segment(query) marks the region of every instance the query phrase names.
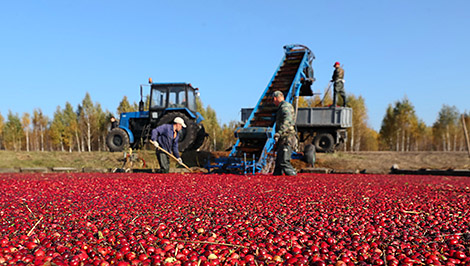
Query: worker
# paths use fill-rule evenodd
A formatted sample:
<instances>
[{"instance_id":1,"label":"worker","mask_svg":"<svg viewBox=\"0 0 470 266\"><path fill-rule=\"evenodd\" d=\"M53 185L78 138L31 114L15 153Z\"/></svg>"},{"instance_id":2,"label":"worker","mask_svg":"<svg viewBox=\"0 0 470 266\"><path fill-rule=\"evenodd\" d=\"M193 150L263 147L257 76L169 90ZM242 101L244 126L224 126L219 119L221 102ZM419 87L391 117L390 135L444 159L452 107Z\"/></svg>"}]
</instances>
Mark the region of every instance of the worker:
<instances>
[{"instance_id":1,"label":"worker","mask_svg":"<svg viewBox=\"0 0 470 266\"><path fill-rule=\"evenodd\" d=\"M333 103L332 107L336 107L337 99L337 95L340 94L343 100L343 105L341 106L345 107L346 105L346 97L344 87L344 71L339 62L335 62L334 66L335 70L334 70L331 82L334 82L334 88Z\"/></svg>"},{"instance_id":2,"label":"worker","mask_svg":"<svg viewBox=\"0 0 470 266\"><path fill-rule=\"evenodd\" d=\"M273 99L274 103L278 108L276 115L276 125L274 138L277 147L276 149L277 155L273 175L280 175L285 174L290 176L294 176L297 174L290 161L292 153L297 147L297 137L295 127L294 109L292 105L285 101L284 94L280 91L275 91L273 94Z\"/></svg>"},{"instance_id":3,"label":"worker","mask_svg":"<svg viewBox=\"0 0 470 266\"><path fill-rule=\"evenodd\" d=\"M174 156L178 159L178 163L182 164L182 160L179 153L178 149L178 145L179 133L182 128L186 128L186 125L181 117L176 117L172 124L164 124L159 126L152 130L151 139L151 143L156 146L156 156L158 161L160 165L160 173L169 173L169 156L160 150L160 147L168 152L172 152Z\"/></svg>"},{"instance_id":4,"label":"worker","mask_svg":"<svg viewBox=\"0 0 470 266\"><path fill-rule=\"evenodd\" d=\"M111 124L111 130L117 127L118 127L118 123L115 118L114 116L111 116L110 120Z\"/></svg>"}]
</instances>

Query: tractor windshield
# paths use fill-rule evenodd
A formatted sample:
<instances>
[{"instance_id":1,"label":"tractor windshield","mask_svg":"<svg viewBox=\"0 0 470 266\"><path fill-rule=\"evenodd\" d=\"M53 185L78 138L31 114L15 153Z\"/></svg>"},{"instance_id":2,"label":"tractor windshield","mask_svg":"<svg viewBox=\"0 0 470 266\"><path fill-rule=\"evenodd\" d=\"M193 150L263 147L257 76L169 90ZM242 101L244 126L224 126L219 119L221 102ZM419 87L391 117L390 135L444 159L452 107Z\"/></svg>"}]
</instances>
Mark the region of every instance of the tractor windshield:
<instances>
[{"instance_id":1,"label":"tractor windshield","mask_svg":"<svg viewBox=\"0 0 470 266\"><path fill-rule=\"evenodd\" d=\"M171 84L167 85L158 85L152 86L151 101L151 109L179 108L187 108L191 110L196 110L195 98L194 91L190 89L185 85L178 85Z\"/></svg>"},{"instance_id":2,"label":"tractor windshield","mask_svg":"<svg viewBox=\"0 0 470 266\"><path fill-rule=\"evenodd\" d=\"M166 98L168 88L166 87L156 87L152 88L150 108L153 109L161 108L165 108L166 106Z\"/></svg>"},{"instance_id":3,"label":"tractor windshield","mask_svg":"<svg viewBox=\"0 0 470 266\"><path fill-rule=\"evenodd\" d=\"M169 100L168 107L171 108L182 108L186 107L186 92L185 87L171 87L169 91Z\"/></svg>"},{"instance_id":4,"label":"tractor windshield","mask_svg":"<svg viewBox=\"0 0 470 266\"><path fill-rule=\"evenodd\" d=\"M196 111L196 101L195 92L193 90L189 89L188 90L188 95L187 93L188 99L187 98L188 105L188 109L193 110L191 111Z\"/></svg>"}]
</instances>

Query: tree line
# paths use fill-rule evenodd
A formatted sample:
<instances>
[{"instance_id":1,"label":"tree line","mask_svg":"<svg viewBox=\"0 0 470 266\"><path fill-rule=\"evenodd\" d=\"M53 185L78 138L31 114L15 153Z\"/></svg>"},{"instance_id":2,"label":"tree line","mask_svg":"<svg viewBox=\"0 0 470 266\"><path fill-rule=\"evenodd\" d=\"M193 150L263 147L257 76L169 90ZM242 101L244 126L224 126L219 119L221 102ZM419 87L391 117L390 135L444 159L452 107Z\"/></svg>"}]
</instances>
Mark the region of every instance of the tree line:
<instances>
[{"instance_id":1,"label":"tree line","mask_svg":"<svg viewBox=\"0 0 470 266\"><path fill-rule=\"evenodd\" d=\"M467 151L463 128L463 124L470 125L470 113L460 113L455 106L443 105L438 114L436 121L431 126L427 125L417 116L413 105L406 97L391 104L387 108L379 133L368 125L368 117L364 97L351 94L347 96L347 105L353 109L353 125L348 131L348 139L341 149L345 151L399 151L403 152L414 151ZM63 107L59 105L51 118L45 115L40 108L36 108L32 113L24 113L20 115L11 111L4 118L0 112L0 149L18 151L63 151L74 152L106 151L106 136L110 127L110 118L115 115L108 110L104 110L98 102L93 102L88 92L76 109L67 101ZM209 136L201 149L212 151L219 151L228 150L235 143L234 130L241 125L238 121L232 121L227 124L223 124L219 121L215 110L209 106L205 107L201 100L197 98L197 111L204 117L203 124ZM333 103L330 95L326 94L322 99L318 96L310 97L300 97L299 102L299 107L310 107L327 106ZM116 118L123 112L138 111L138 104L129 102L125 95L116 109ZM146 105L149 105L147 96Z\"/></svg>"},{"instance_id":2,"label":"tree line","mask_svg":"<svg viewBox=\"0 0 470 266\"><path fill-rule=\"evenodd\" d=\"M407 97L388 105L378 133L367 126L367 111L362 97L357 98L352 95L347 95L353 109L353 126L349 131L356 131L350 134L351 138L347 141L350 142L349 150L354 151L368 150L395 151L405 152L414 151L466 151L467 149L463 125L467 125L467 130L470 123L470 113L460 113L456 107L444 104L439 111L436 121L430 126L426 125L423 120L418 117L412 104Z\"/></svg>"}]
</instances>

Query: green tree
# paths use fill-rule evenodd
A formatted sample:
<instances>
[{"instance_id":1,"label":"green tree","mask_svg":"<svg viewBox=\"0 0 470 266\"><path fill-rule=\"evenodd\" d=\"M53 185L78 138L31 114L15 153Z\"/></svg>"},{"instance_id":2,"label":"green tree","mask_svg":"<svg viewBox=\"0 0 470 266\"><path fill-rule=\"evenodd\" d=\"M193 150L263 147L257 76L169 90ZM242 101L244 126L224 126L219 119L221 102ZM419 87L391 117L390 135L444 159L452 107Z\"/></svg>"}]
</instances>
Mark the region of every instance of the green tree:
<instances>
[{"instance_id":1,"label":"green tree","mask_svg":"<svg viewBox=\"0 0 470 266\"><path fill-rule=\"evenodd\" d=\"M379 138L383 146L382 147L386 149L398 151L405 151L416 150L416 141L418 137L418 119L415 113L414 107L406 97L401 101L396 101L394 108L390 104L387 109L386 114L383 120Z\"/></svg>"},{"instance_id":2,"label":"green tree","mask_svg":"<svg viewBox=\"0 0 470 266\"><path fill-rule=\"evenodd\" d=\"M386 113L382 122L381 128L379 134L379 148L385 150L393 150L394 144L396 141L396 134L393 133L396 131L396 122L394 118L394 113L393 108L391 104L389 104L386 110Z\"/></svg>"},{"instance_id":3,"label":"green tree","mask_svg":"<svg viewBox=\"0 0 470 266\"><path fill-rule=\"evenodd\" d=\"M410 137L413 133L417 125L417 118L415 114L414 108L406 97L402 102L398 102L396 106L395 114L395 118L398 123L398 128L397 126L398 132L397 151L401 150L402 151L408 151L410 147Z\"/></svg>"},{"instance_id":4,"label":"green tree","mask_svg":"<svg viewBox=\"0 0 470 266\"><path fill-rule=\"evenodd\" d=\"M232 147L235 143L237 139L236 139L234 134L235 130L239 127L239 122L235 121L230 121L228 125L227 124L223 124L222 129L221 136L221 148L225 150L226 150Z\"/></svg>"},{"instance_id":5,"label":"green tree","mask_svg":"<svg viewBox=\"0 0 470 266\"><path fill-rule=\"evenodd\" d=\"M84 151L86 150L90 152L93 150L100 150L104 148L105 144L105 140L107 132L108 118L107 120L106 112L109 113L108 111L104 112L100 104L98 103L93 103L89 93L86 93L85 97L82 102L78 107L77 113L80 136L79 140L81 143L81 150Z\"/></svg>"},{"instance_id":6,"label":"green tree","mask_svg":"<svg viewBox=\"0 0 470 266\"><path fill-rule=\"evenodd\" d=\"M224 144L220 141L222 140L221 128L217 119L216 111L209 106L207 106L203 122L202 122L205 128L207 133L209 134L211 141L209 146L209 150L215 151L220 149L219 148Z\"/></svg>"},{"instance_id":7,"label":"green tree","mask_svg":"<svg viewBox=\"0 0 470 266\"><path fill-rule=\"evenodd\" d=\"M26 151L30 151L30 147L29 149L30 144L30 140L29 138L30 134L30 130L31 118L29 113L24 113L21 120L22 126L25 134L26 142Z\"/></svg>"},{"instance_id":8,"label":"green tree","mask_svg":"<svg viewBox=\"0 0 470 266\"><path fill-rule=\"evenodd\" d=\"M21 121L18 114L14 114L10 111L9 110L8 119L8 120L5 125L4 132L4 143L6 148L10 150L18 151L21 150L21 141L23 137L23 131Z\"/></svg>"},{"instance_id":9,"label":"green tree","mask_svg":"<svg viewBox=\"0 0 470 266\"><path fill-rule=\"evenodd\" d=\"M35 146L35 150L39 150L44 151L45 147L45 134L49 120L48 122L48 117L43 114L41 109L38 108L33 111L33 135L35 140L34 142Z\"/></svg>"},{"instance_id":10,"label":"green tree","mask_svg":"<svg viewBox=\"0 0 470 266\"><path fill-rule=\"evenodd\" d=\"M82 137L85 139L82 143L82 150L85 150L84 144L86 143L86 150L91 153L92 145L91 147L92 139L92 127L94 112L94 107L90 94L87 92L83 100L82 99L82 103L79 107L79 124L81 129Z\"/></svg>"},{"instance_id":11,"label":"green tree","mask_svg":"<svg viewBox=\"0 0 470 266\"><path fill-rule=\"evenodd\" d=\"M315 95L311 97L299 97L299 108L306 108L317 107L321 107L322 105L321 98L318 96L320 95Z\"/></svg>"},{"instance_id":12,"label":"green tree","mask_svg":"<svg viewBox=\"0 0 470 266\"><path fill-rule=\"evenodd\" d=\"M457 139L460 132L459 121L460 116L458 111L455 106L449 106L444 104L439 112L437 120L433 125L433 130L434 144L438 150L447 151L453 151L457 150Z\"/></svg>"},{"instance_id":13,"label":"green tree","mask_svg":"<svg viewBox=\"0 0 470 266\"><path fill-rule=\"evenodd\" d=\"M363 137L362 138L361 146L360 150L365 151L375 151L379 150L378 135L378 133L373 129L368 127L365 129L365 133Z\"/></svg>"},{"instance_id":14,"label":"green tree","mask_svg":"<svg viewBox=\"0 0 470 266\"><path fill-rule=\"evenodd\" d=\"M0 150L2 149L3 145L3 134L5 123L4 125L5 121L4 123L4 118L1 114L0 112Z\"/></svg>"},{"instance_id":15,"label":"green tree","mask_svg":"<svg viewBox=\"0 0 470 266\"><path fill-rule=\"evenodd\" d=\"M60 107L61 106L57 106L56 110L53 117L50 127L50 135L52 143L53 146L58 147L62 151L66 150L65 149L65 142L64 144L65 137L66 125L63 112Z\"/></svg>"},{"instance_id":16,"label":"green tree","mask_svg":"<svg viewBox=\"0 0 470 266\"><path fill-rule=\"evenodd\" d=\"M467 146L467 140L464 134L464 143L466 143L461 146L463 146L462 151L469 151L470 149L469 144L470 146L470 113L464 113L462 114L463 118L463 121L461 121L462 125L462 127L465 126L465 130L464 132L464 128L462 128L462 132L463 130L465 135L465 131L466 131L468 139L468 144Z\"/></svg>"},{"instance_id":17,"label":"green tree","mask_svg":"<svg viewBox=\"0 0 470 266\"><path fill-rule=\"evenodd\" d=\"M351 151L369 150L378 147L376 136L377 135L373 129L369 128L367 121L368 121L367 109L365 105L365 101L362 96L356 97L352 94L348 94L347 99L348 107L353 108L352 127L348 131L348 137L349 135L347 146Z\"/></svg>"},{"instance_id":18,"label":"green tree","mask_svg":"<svg viewBox=\"0 0 470 266\"><path fill-rule=\"evenodd\" d=\"M64 143L66 147L68 147L69 152L72 152L74 146L76 145L77 147L77 151L81 152L80 146L80 142L78 122L77 114L76 113L73 109L72 105L68 102L66 102L65 107L63 113L63 117L66 127L65 126L64 137Z\"/></svg>"},{"instance_id":19,"label":"green tree","mask_svg":"<svg viewBox=\"0 0 470 266\"><path fill-rule=\"evenodd\" d=\"M237 123L233 121L226 125L221 126L217 118L216 111L208 105L207 108L203 108L203 104L199 98L196 98L196 103L197 111L205 118L202 122L206 131L209 136L207 141L201 146L201 149L206 150L214 151L221 150L225 150L235 143L235 139L233 133L236 127Z\"/></svg>"},{"instance_id":20,"label":"green tree","mask_svg":"<svg viewBox=\"0 0 470 266\"><path fill-rule=\"evenodd\" d=\"M427 126L422 120L419 120L418 123L417 129L416 146L416 150L427 151L429 151L433 150L433 143L432 138L433 140L432 132L432 128Z\"/></svg>"},{"instance_id":21,"label":"green tree","mask_svg":"<svg viewBox=\"0 0 470 266\"><path fill-rule=\"evenodd\" d=\"M100 104L96 103L94 106L93 115L93 133L95 146L98 151L100 151L105 148L105 142L108 129L108 122L110 118L106 114L110 112L108 111L104 112Z\"/></svg>"},{"instance_id":22,"label":"green tree","mask_svg":"<svg viewBox=\"0 0 470 266\"><path fill-rule=\"evenodd\" d=\"M135 102L131 105L128 100L127 96L124 96L119 105L117 109L117 111L118 117L121 113L128 112L133 112L138 111L138 104L135 103Z\"/></svg>"}]
</instances>

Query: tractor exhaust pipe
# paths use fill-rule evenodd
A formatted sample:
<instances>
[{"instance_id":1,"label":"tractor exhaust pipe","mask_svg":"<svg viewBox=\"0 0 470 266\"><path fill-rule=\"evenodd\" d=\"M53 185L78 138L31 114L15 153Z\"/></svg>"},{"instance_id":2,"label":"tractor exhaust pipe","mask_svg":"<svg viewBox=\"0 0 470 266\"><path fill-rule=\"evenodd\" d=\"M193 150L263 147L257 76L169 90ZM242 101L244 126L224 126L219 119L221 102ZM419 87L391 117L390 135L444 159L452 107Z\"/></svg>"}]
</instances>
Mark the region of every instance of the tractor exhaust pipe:
<instances>
[{"instance_id":1,"label":"tractor exhaust pipe","mask_svg":"<svg viewBox=\"0 0 470 266\"><path fill-rule=\"evenodd\" d=\"M141 84L140 86L140 94L141 98L139 104L139 112L143 112L144 110L143 94L143 89Z\"/></svg>"}]
</instances>

